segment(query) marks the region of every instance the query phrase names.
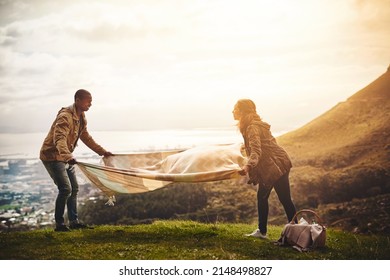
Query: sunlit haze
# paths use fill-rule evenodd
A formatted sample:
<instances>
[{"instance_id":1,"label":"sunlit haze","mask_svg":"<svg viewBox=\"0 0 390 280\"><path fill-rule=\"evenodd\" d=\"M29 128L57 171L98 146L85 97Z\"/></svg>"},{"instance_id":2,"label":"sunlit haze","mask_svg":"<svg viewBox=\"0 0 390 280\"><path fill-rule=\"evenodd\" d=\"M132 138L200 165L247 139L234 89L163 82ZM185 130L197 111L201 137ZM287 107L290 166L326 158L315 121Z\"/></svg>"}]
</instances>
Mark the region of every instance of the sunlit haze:
<instances>
[{"instance_id":1,"label":"sunlit haze","mask_svg":"<svg viewBox=\"0 0 390 280\"><path fill-rule=\"evenodd\" d=\"M390 62L390 1L369 0L344 1L334 0L312 1L308 0L288 1L255 0L231 1L222 0L188 1L175 0L113 1L14 1L0 1L0 132L44 132L48 130L59 108L71 104L76 90L83 87L93 94L93 105L87 115L90 131L162 129L217 128L233 127L235 123L231 113L237 98L252 98L257 105L259 114L271 125L274 132L288 131L303 125L353 94L385 72Z\"/></svg>"}]
</instances>

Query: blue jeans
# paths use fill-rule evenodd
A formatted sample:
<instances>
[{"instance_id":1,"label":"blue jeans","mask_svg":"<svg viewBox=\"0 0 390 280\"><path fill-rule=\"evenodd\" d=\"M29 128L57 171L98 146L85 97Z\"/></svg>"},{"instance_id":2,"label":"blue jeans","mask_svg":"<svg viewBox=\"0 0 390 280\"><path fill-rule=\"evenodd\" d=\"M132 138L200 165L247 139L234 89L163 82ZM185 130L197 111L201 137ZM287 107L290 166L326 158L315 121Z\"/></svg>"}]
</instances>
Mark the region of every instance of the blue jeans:
<instances>
[{"instance_id":1,"label":"blue jeans","mask_svg":"<svg viewBox=\"0 0 390 280\"><path fill-rule=\"evenodd\" d=\"M51 178L52 178L58 189L58 193L55 204L55 220L57 225L61 225L64 224L64 220L65 204L67 207L68 218L70 222L77 222L78 218L77 209L77 197L79 186L76 178L75 169L74 165L70 165L64 162L56 161L42 161Z\"/></svg>"}]
</instances>

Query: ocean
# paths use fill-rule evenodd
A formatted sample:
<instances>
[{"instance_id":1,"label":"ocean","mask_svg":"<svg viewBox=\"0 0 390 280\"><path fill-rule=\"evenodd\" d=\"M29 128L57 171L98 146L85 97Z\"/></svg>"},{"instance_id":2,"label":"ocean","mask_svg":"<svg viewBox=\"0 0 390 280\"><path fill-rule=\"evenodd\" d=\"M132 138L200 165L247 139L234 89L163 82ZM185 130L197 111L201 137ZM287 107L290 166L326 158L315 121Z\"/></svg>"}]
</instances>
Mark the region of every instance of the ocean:
<instances>
[{"instance_id":1,"label":"ocean","mask_svg":"<svg viewBox=\"0 0 390 280\"><path fill-rule=\"evenodd\" d=\"M215 129L160 130L138 131L90 131L90 133L97 143L113 153L124 154L133 152L178 149L183 149L201 145L239 143L243 142L242 137L236 127L223 129L219 128ZM0 133L0 159L20 158L35 159L39 159L39 151L43 141L47 133ZM87 147L80 140L78 146L73 153L75 157L86 157L93 156L94 152Z\"/></svg>"}]
</instances>

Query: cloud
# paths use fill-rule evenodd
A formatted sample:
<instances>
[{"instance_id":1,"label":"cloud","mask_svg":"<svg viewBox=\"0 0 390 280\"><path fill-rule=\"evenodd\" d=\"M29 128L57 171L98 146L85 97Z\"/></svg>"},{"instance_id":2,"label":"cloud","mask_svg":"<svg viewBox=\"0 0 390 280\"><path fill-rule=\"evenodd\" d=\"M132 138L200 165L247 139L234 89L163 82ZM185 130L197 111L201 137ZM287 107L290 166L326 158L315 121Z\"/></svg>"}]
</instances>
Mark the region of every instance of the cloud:
<instances>
[{"instance_id":1,"label":"cloud","mask_svg":"<svg viewBox=\"0 0 390 280\"><path fill-rule=\"evenodd\" d=\"M76 89L85 88L93 92L94 102L90 115L95 129L118 129L171 127L175 128L208 125L228 126L232 123L231 108L238 97L249 97L261 104L262 112L270 121L291 127L310 119L345 98L380 74L388 65L390 58L388 29L384 28L390 18L386 1L317 1L301 0L297 2L285 1L245 1L237 5L237 1L183 1L179 0L163 1L46 1L0 1L0 120L13 119L14 129L25 130L25 115L33 122L28 129L46 130L59 107L71 104ZM294 123L288 124L278 111L291 112ZM294 113L296 103L308 104L309 109Z\"/></svg>"},{"instance_id":2,"label":"cloud","mask_svg":"<svg viewBox=\"0 0 390 280\"><path fill-rule=\"evenodd\" d=\"M389 28L390 24L390 0L375 0L371 1L363 0L355 0L351 6L351 17L346 22L346 27L348 30L350 35L354 36L359 35L366 43L375 44L379 47L389 47L390 36L390 32Z\"/></svg>"},{"instance_id":3,"label":"cloud","mask_svg":"<svg viewBox=\"0 0 390 280\"><path fill-rule=\"evenodd\" d=\"M360 19L363 20L364 24L368 22L384 23L390 21L389 17L390 13L390 0L355 0L354 3Z\"/></svg>"}]
</instances>

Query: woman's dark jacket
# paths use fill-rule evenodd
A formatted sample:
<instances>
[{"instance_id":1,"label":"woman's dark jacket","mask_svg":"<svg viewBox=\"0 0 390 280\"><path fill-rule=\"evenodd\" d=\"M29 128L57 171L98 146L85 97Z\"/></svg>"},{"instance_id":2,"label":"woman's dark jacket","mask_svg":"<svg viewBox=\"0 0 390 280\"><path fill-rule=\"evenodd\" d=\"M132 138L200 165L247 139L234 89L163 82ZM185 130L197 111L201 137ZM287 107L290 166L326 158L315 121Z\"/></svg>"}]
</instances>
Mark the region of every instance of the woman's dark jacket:
<instances>
[{"instance_id":1,"label":"woman's dark jacket","mask_svg":"<svg viewBox=\"0 0 390 280\"><path fill-rule=\"evenodd\" d=\"M247 164L250 168L249 173L249 184L258 184L272 186L281 176L285 174L291 169L292 165L291 161L286 151L278 145L270 130L270 125L258 119L253 119L243 132L245 147L248 158Z\"/></svg>"}]
</instances>

